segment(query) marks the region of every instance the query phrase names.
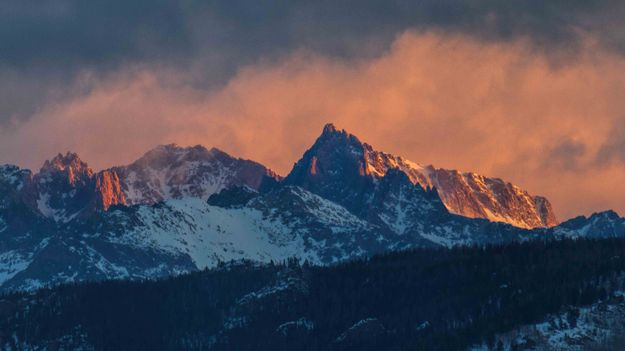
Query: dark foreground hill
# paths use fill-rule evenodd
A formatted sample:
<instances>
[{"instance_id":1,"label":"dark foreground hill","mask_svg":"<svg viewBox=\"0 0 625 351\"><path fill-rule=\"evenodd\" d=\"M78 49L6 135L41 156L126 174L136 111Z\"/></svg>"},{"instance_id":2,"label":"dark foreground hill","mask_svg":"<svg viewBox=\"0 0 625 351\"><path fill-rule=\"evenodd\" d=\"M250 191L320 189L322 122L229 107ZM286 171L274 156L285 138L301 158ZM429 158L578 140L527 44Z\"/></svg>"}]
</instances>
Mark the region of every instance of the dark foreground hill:
<instances>
[{"instance_id":1,"label":"dark foreground hill","mask_svg":"<svg viewBox=\"0 0 625 351\"><path fill-rule=\"evenodd\" d=\"M29 293L10 294L0 298L0 345L5 349L183 350L457 350L480 342L496 348L494 336L523 325L538 322L548 314L608 299L623 288L623 273L625 269L625 239L620 239L516 243L501 247L441 249L421 249L394 253L327 267L316 267L298 263L294 260L277 264L261 265L249 263L223 264L218 268L160 281L110 281L61 286Z\"/></svg>"}]
</instances>

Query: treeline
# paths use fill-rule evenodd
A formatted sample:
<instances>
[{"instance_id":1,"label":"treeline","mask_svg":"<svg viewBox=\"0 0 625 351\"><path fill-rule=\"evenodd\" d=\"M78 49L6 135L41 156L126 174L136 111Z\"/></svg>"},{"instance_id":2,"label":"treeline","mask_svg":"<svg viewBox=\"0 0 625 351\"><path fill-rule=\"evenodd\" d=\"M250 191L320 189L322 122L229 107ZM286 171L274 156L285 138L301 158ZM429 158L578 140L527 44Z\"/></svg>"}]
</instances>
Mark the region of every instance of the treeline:
<instances>
[{"instance_id":1,"label":"treeline","mask_svg":"<svg viewBox=\"0 0 625 351\"><path fill-rule=\"evenodd\" d=\"M0 298L0 346L17 350L31 344L55 350L90 345L99 350L344 350L462 350L472 344L484 342L493 346L494 335L519 325L535 322L567 305L579 306L608 298L613 291L624 289L625 239L604 239L518 243L497 247L442 249L421 249L392 253L329 267L316 267L294 261L259 266L247 261L157 282L137 282L115 281L61 286L32 293L11 294Z\"/></svg>"}]
</instances>

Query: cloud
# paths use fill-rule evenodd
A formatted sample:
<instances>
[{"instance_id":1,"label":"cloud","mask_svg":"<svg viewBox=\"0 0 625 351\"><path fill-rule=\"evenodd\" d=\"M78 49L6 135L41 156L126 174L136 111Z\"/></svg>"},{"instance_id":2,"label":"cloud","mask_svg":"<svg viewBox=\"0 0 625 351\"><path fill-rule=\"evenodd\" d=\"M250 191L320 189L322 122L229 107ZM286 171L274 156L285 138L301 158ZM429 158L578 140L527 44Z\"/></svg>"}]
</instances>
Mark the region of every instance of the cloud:
<instances>
[{"instance_id":1,"label":"cloud","mask_svg":"<svg viewBox=\"0 0 625 351\"><path fill-rule=\"evenodd\" d=\"M200 144L219 147L235 155L258 160L284 174L319 134L324 123L332 122L352 132L379 149L402 155L416 162L498 176L551 199L560 218L611 208L625 214L625 159L605 150L622 150L622 113L625 109L625 59L587 37L578 55L564 64L554 65L547 56L537 53L532 43L522 39L506 42L486 42L471 36L434 33L406 32L395 40L386 53L377 57L356 60L316 54L306 50L296 51L281 60L262 61L244 67L220 89L206 90L190 84L173 70L158 71L142 65L126 67L103 79L89 76L76 81L79 88L87 81L89 88L85 94L48 103L28 120L0 130L0 160L34 168L59 151L73 150L97 168L130 162L155 145L174 142L184 145Z\"/></svg>"},{"instance_id":2,"label":"cloud","mask_svg":"<svg viewBox=\"0 0 625 351\"><path fill-rule=\"evenodd\" d=\"M111 0L104 2L73 0L45 0L41 1L5 0L0 6L0 93L9 92L0 99L0 125L29 118L45 104L58 99L59 92L87 73L100 79L113 79L118 72L130 66L144 66L154 70L173 70L190 84L203 89L213 89L227 83L242 67L262 61L278 62L296 50L303 50L327 57L347 59L369 59L384 54L395 36L407 30L434 31L452 35L459 33L481 40L496 42L525 38L537 50L549 55L554 62L568 57L577 50L581 36L588 34L598 39L604 47L625 52L623 19L625 4L617 0L552 0L518 0L504 1L482 0L429 0L415 1L391 0L382 2L373 0L319 1L292 0L230 1ZM91 86L64 93L78 97L89 93Z\"/></svg>"}]
</instances>

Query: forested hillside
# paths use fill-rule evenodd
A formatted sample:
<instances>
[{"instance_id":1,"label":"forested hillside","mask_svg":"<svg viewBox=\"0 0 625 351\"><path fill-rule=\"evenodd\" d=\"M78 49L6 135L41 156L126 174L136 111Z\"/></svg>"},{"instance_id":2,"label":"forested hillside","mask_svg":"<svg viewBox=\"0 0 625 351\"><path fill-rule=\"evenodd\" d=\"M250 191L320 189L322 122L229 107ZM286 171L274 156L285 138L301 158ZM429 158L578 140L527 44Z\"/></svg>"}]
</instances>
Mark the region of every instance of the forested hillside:
<instances>
[{"instance_id":1,"label":"forested hillside","mask_svg":"<svg viewBox=\"0 0 625 351\"><path fill-rule=\"evenodd\" d=\"M34 292L6 295L0 299L0 344L7 349L33 349L39 347L50 349L145 350L213 349L218 350L408 350L460 350L481 342L496 348L494 336L522 325L539 321L550 313L557 313L567 306L583 306L603 300L624 289L625 255L625 239L584 240L538 241L497 247L442 249L421 249L394 253L327 267L316 267L295 260L266 265L243 262L223 264L218 268L160 281L110 281L59 286Z\"/></svg>"}]
</instances>

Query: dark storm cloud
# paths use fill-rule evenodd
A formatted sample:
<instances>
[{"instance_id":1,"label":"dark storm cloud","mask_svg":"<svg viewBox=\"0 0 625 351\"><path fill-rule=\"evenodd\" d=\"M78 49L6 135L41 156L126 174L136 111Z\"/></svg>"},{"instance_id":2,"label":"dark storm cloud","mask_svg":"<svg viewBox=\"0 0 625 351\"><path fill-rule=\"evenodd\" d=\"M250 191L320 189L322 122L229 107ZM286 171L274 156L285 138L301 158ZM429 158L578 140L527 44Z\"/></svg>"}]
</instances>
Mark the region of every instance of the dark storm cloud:
<instances>
[{"instance_id":1,"label":"dark storm cloud","mask_svg":"<svg viewBox=\"0 0 625 351\"><path fill-rule=\"evenodd\" d=\"M475 0L381 1L166 1L162 0L108 1L55 0L39 1L9 1L0 4L0 48L3 63L18 67L48 63L105 65L126 60L163 60L185 57L210 48L229 52L250 54L254 57L278 50L303 46L316 50L339 54L353 54L361 50L347 41L374 38L386 39L407 28L435 28L468 32L487 38L500 39L522 35L530 37L538 42L565 42L575 38L575 29L600 30L605 21L618 20L618 9L623 7L618 1L542 1L538 0L512 1ZM236 61L245 61L246 57L238 57ZM598 17L593 23L593 15Z\"/></svg>"},{"instance_id":2,"label":"dark storm cloud","mask_svg":"<svg viewBox=\"0 0 625 351\"><path fill-rule=\"evenodd\" d=\"M64 91L81 74L101 75L134 65L147 65L165 67L187 75L194 85L209 86L225 82L242 66L262 59L271 61L297 48L344 58L375 56L384 51L398 33L408 29L460 32L488 40L506 40L518 37L528 37L539 48L550 51L556 48L575 49L579 31L591 32L607 44L619 49L624 45L619 31L615 31L615 23L620 23L623 6L618 1L544 0L507 1L479 0L371 1L367 0L323 1L214 1L114 0L108 1L52 0L43 1L5 0L0 3L0 91L0 121L26 117L42 103L76 91Z\"/></svg>"},{"instance_id":3,"label":"dark storm cloud","mask_svg":"<svg viewBox=\"0 0 625 351\"><path fill-rule=\"evenodd\" d=\"M172 2L160 1L83 1L49 0L47 1L8 1L0 5L0 56L4 64L18 68L26 68L36 65L55 65L69 67L76 65L101 65L105 66L127 60L157 59L170 53L182 50L181 54L185 54L184 49L189 47L182 10Z\"/></svg>"}]
</instances>

